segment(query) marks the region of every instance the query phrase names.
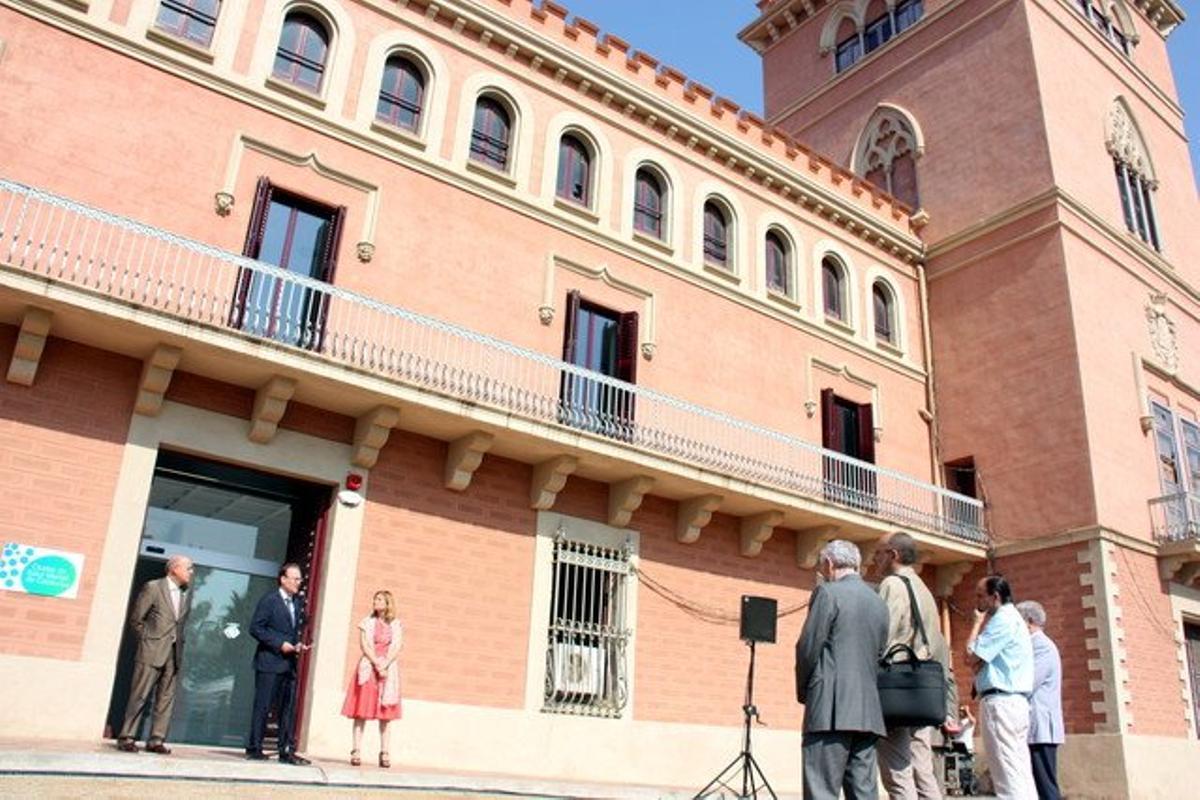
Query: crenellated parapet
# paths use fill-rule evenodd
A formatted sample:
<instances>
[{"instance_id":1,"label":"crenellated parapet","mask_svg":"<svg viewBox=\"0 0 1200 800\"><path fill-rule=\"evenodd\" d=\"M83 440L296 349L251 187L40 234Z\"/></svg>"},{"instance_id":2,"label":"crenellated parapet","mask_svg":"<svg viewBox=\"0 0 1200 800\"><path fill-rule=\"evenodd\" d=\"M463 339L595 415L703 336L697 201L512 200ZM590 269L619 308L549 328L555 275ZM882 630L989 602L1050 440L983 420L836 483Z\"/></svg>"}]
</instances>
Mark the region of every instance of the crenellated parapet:
<instances>
[{"instance_id":1,"label":"crenellated parapet","mask_svg":"<svg viewBox=\"0 0 1200 800\"><path fill-rule=\"evenodd\" d=\"M910 261L917 257L919 245L911 227L912 209L827 157L816 152L706 86L582 18L552 0L399 0L399 6L446 26L497 56L507 58L545 80L569 89L630 122L645 126L674 146L692 151L733 175L732 180L756 187L846 230L868 244Z\"/></svg>"}]
</instances>

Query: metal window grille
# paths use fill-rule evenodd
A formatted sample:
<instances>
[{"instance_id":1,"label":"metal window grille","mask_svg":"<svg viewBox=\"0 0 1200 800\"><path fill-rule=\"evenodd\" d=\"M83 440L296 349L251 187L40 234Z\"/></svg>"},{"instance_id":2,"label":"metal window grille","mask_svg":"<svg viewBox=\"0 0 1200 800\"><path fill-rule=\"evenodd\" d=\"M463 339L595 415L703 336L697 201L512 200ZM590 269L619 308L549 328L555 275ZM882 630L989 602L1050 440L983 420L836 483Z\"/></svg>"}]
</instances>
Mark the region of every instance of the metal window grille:
<instances>
[{"instance_id":1,"label":"metal window grille","mask_svg":"<svg viewBox=\"0 0 1200 800\"><path fill-rule=\"evenodd\" d=\"M612 548L571 540L561 527L554 540L552 571L552 590L548 631L544 712L616 718L620 716L628 700L627 649L631 634L627 621L627 593L631 567L631 547L628 541L622 547Z\"/></svg>"}]
</instances>

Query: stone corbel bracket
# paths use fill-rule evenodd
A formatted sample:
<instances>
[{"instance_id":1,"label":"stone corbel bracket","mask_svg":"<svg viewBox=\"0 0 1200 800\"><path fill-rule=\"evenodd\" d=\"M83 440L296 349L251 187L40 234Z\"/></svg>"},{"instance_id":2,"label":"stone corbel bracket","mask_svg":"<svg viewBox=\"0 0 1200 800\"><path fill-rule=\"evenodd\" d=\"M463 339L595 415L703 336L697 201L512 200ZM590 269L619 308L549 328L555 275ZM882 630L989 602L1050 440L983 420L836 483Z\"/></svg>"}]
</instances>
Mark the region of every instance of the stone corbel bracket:
<instances>
[{"instance_id":1,"label":"stone corbel bracket","mask_svg":"<svg viewBox=\"0 0 1200 800\"><path fill-rule=\"evenodd\" d=\"M934 584L934 592L937 597L950 597L957 586L970 571L975 563L968 561L961 561L939 565L936 569Z\"/></svg>"},{"instance_id":2,"label":"stone corbel bracket","mask_svg":"<svg viewBox=\"0 0 1200 800\"><path fill-rule=\"evenodd\" d=\"M609 485L608 518L608 524L613 527L624 528L629 524L633 512L639 508L645 496L654 485L654 479L646 476L636 476L616 483Z\"/></svg>"},{"instance_id":3,"label":"stone corbel bracket","mask_svg":"<svg viewBox=\"0 0 1200 800\"><path fill-rule=\"evenodd\" d=\"M27 309L22 321L7 373L7 381L24 386L32 386L51 326L52 318L51 312L41 308L31 306Z\"/></svg>"},{"instance_id":4,"label":"stone corbel bracket","mask_svg":"<svg viewBox=\"0 0 1200 800\"><path fill-rule=\"evenodd\" d=\"M380 405L357 418L355 427L352 460L353 465L367 469L374 467L377 462L380 451L389 439L391 430L397 425L401 414L400 409L394 406Z\"/></svg>"},{"instance_id":5,"label":"stone corbel bracket","mask_svg":"<svg viewBox=\"0 0 1200 800\"><path fill-rule=\"evenodd\" d=\"M797 566L803 569L812 569L816 567L821 549L836 537L838 532L838 526L827 525L809 528L797 531L796 542L796 558Z\"/></svg>"},{"instance_id":6,"label":"stone corbel bracket","mask_svg":"<svg viewBox=\"0 0 1200 800\"><path fill-rule=\"evenodd\" d=\"M713 494L707 494L694 497L680 502L678 509L676 532L677 541L687 544L696 542L699 538L702 530L711 520L713 513L719 506L723 500L721 496Z\"/></svg>"},{"instance_id":7,"label":"stone corbel bracket","mask_svg":"<svg viewBox=\"0 0 1200 800\"><path fill-rule=\"evenodd\" d=\"M483 431L474 431L451 442L448 448L444 473L444 484L446 488L455 491L464 491L470 484L474 474L483 461L484 454L489 450L494 442L494 435Z\"/></svg>"},{"instance_id":8,"label":"stone corbel bracket","mask_svg":"<svg viewBox=\"0 0 1200 800\"><path fill-rule=\"evenodd\" d=\"M294 394L296 386L296 380L280 376L274 376L256 392L248 437L251 441L261 444L267 444L274 438L280 421L286 411L288 403Z\"/></svg>"},{"instance_id":9,"label":"stone corbel bracket","mask_svg":"<svg viewBox=\"0 0 1200 800\"><path fill-rule=\"evenodd\" d=\"M1200 573L1200 561L1195 560L1195 556L1182 555L1163 557L1159 559L1159 566L1160 576L1164 582L1176 582L1188 586Z\"/></svg>"},{"instance_id":10,"label":"stone corbel bracket","mask_svg":"<svg viewBox=\"0 0 1200 800\"><path fill-rule=\"evenodd\" d=\"M747 557L754 557L760 554L764 543L770 539L776 526L782 522L784 515L782 511L772 510L742 518L740 525L740 555Z\"/></svg>"},{"instance_id":11,"label":"stone corbel bracket","mask_svg":"<svg viewBox=\"0 0 1200 800\"><path fill-rule=\"evenodd\" d=\"M567 455L560 455L534 466L531 482L530 493L531 508L538 510L548 510L552 508L560 491L564 487L568 477L574 472L578 465L577 458Z\"/></svg>"},{"instance_id":12,"label":"stone corbel bracket","mask_svg":"<svg viewBox=\"0 0 1200 800\"><path fill-rule=\"evenodd\" d=\"M158 416L161 411L165 393L168 388L181 358L182 350L177 347L160 344L144 362L134 409L135 413L152 417Z\"/></svg>"}]
</instances>

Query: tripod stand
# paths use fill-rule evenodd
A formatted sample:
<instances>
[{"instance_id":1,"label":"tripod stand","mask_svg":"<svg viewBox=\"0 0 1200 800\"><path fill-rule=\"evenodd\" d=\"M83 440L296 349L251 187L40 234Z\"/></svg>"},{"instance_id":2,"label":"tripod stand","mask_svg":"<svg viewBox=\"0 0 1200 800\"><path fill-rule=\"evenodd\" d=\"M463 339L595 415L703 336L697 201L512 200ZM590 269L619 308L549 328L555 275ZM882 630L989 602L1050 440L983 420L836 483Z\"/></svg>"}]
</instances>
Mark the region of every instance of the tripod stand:
<instances>
[{"instance_id":1,"label":"tripod stand","mask_svg":"<svg viewBox=\"0 0 1200 800\"><path fill-rule=\"evenodd\" d=\"M744 715L744 726L743 747L741 753L707 785L695 796L694 800L715 797L724 797L725 790L736 793L732 795L740 800L757 799L762 790L774 800L778 800L776 795L751 752L751 719L759 720L758 710L753 703L753 695L756 641L751 639L746 641L750 649L750 658L744 703L742 708ZM739 775L741 787L740 792L735 787Z\"/></svg>"}]
</instances>

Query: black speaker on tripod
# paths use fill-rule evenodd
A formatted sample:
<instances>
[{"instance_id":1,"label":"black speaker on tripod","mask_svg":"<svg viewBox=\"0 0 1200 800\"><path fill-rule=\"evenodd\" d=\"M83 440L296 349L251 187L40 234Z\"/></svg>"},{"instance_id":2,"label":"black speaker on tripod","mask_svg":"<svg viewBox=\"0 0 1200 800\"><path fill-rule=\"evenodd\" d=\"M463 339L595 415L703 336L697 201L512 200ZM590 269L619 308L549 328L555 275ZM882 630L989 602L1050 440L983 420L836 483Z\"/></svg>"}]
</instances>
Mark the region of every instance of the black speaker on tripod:
<instances>
[{"instance_id":1,"label":"black speaker on tripod","mask_svg":"<svg viewBox=\"0 0 1200 800\"><path fill-rule=\"evenodd\" d=\"M777 601L771 598L743 595L741 599L740 628L740 639L747 642L758 642L775 643L777 627Z\"/></svg>"},{"instance_id":2,"label":"black speaker on tripod","mask_svg":"<svg viewBox=\"0 0 1200 800\"><path fill-rule=\"evenodd\" d=\"M777 800L776 795L751 752L751 720L757 720L761 724L757 709L753 702L753 690L756 646L758 642L774 643L776 639L777 621L777 601L771 598L743 595L741 601L739 637L750 647L750 658L743 709L744 719L743 748L736 758L695 796L694 800L715 797L725 797L726 790L733 792L734 796L742 800L757 799L760 791ZM735 784L740 776L740 786Z\"/></svg>"}]
</instances>

